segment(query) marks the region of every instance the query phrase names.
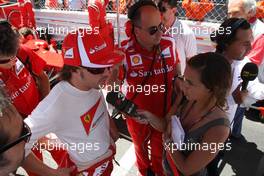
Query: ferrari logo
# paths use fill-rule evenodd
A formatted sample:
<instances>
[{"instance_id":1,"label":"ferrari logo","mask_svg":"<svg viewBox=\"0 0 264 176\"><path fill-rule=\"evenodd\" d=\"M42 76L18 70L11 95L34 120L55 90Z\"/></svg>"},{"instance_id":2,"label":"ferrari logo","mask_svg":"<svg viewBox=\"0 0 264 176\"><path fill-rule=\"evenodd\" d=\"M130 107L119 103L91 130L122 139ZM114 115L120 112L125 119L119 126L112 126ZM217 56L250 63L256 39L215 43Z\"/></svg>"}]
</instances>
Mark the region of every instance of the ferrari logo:
<instances>
[{"instance_id":1,"label":"ferrari logo","mask_svg":"<svg viewBox=\"0 0 264 176\"><path fill-rule=\"evenodd\" d=\"M89 114L88 114L84 117L84 121L87 123L89 123L91 118Z\"/></svg>"},{"instance_id":2,"label":"ferrari logo","mask_svg":"<svg viewBox=\"0 0 264 176\"><path fill-rule=\"evenodd\" d=\"M142 65L143 63L142 64L142 59L140 55L131 55L130 58L132 67L133 66Z\"/></svg>"}]
</instances>

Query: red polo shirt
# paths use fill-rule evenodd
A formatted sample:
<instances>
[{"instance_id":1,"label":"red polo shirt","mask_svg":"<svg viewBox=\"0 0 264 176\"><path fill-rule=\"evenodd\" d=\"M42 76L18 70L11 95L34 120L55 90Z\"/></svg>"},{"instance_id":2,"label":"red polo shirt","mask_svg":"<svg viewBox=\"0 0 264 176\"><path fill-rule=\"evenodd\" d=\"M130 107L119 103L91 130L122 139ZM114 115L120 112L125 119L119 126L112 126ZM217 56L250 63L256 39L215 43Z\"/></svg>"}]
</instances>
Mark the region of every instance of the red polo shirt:
<instances>
[{"instance_id":1,"label":"red polo shirt","mask_svg":"<svg viewBox=\"0 0 264 176\"><path fill-rule=\"evenodd\" d=\"M39 102L40 98L36 83L33 77L30 73L25 67L23 63L18 59L14 67L10 69L4 69L0 68L1 75L0 76L0 86L4 87L7 91L10 96L12 102L17 109L19 113L25 116L29 115ZM32 72L37 75L41 73L45 65L45 62L32 51L24 46L21 46L18 53L18 57L24 62L28 56L30 62L32 66Z\"/></svg>"},{"instance_id":2,"label":"red polo shirt","mask_svg":"<svg viewBox=\"0 0 264 176\"><path fill-rule=\"evenodd\" d=\"M129 42L123 42L127 44L125 44L124 48L126 52L126 58L125 62L126 70L126 80L128 84L126 88L127 92L127 98L131 100L136 93L138 95L133 100L133 102L138 105L140 109L144 109L149 111L160 117L164 116L163 115L163 111L165 91L165 84L167 84L167 112L170 106L172 91L172 80L175 74L178 59L176 58L175 45L174 39L170 37L162 37L160 44L160 49L156 52L150 52L142 48L134 39ZM142 86L143 79L148 80L143 84ZM167 75L165 74L165 70L167 71ZM151 67L153 61L153 67ZM149 74L151 76L146 76Z\"/></svg>"}]
</instances>

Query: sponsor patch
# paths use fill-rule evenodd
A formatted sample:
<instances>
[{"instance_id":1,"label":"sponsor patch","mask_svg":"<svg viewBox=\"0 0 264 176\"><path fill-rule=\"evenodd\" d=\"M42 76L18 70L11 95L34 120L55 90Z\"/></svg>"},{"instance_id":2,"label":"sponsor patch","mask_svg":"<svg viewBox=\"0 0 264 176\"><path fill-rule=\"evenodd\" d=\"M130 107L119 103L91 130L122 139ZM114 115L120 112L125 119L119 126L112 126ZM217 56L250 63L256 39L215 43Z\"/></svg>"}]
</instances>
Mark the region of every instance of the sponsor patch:
<instances>
[{"instance_id":1,"label":"sponsor patch","mask_svg":"<svg viewBox=\"0 0 264 176\"><path fill-rule=\"evenodd\" d=\"M22 71L24 67L23 63L19 60L17 58L16 65L16 69L15 67L16 73L17 77L21 71Z\"/></svg>"},{"instance_id":2,"label":"sponsor patch","mask_svg":"<svg viewBox=\"0 0 264 176\"><path fill-rule=\"evenodd\" d=\"M134 71L133 70L130 74L130 77L137 77L139 75Z\"/></svg>"},{"instance_id":3,"label":"sponsor patch","mask_svg":"<svg viewBox=\"0 0 264 176\"><path fill-rule=\"evenodd\" d=\"M71 49L66 50L64 56L64 58L73 59L74 57L74 55L73 48L69 48Z\"/></svg>"},{"instance_id":4,"label":"sponsor patch","mask_svg":"<svg viewBox=\"0 0 264 176\"><path fill-rule=\"evenodd\" d=\"M136 66L144 64L142 63L142 59L140 55L136 54L138 55L132 55L130 56L131 66Z\"/></svg>"},{"instance_id":5,"label":"sponsor patch","mask_svg":"<svg viewBox=\"0 0 264 176\"><path fill-rule=\"evenodd\" d=\"M168 48L164 49L161 53L164 57L165 58L170 58L171 56L171 54L170 47L166 47Z\"/></svg>"},{"instance_id":6,"label":"sponsor patch","mask_svg":"<svg viewBox=\"0 0 264 176\"><path fill-rule=\"evenodd\" d=\"M99 99L94 106L81 116L80 118L86 133L87 133L88 136L90 133L92 122L94 118L96 112L100 102L100 97Z\"/></svg>"}]
</instances>

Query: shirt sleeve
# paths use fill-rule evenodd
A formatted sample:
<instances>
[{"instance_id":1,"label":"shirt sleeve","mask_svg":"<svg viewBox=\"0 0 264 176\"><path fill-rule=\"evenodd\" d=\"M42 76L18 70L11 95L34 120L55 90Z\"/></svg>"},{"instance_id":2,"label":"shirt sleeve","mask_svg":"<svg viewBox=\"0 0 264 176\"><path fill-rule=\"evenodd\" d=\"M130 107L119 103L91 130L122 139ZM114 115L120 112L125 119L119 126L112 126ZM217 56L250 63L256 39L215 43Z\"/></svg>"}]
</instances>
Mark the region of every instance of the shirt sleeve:
<instances>
[{"instance_id":1,"label":"shirt sleeve","mask_svg":"<svg viewBox=\"0 0 264 176\"><path fill-rule=\"evenodd\" d=\"M184 46L186 55L187 58L191 58L193 56L197 54L197 44L196 39L194 33L190 30L192 29L190 29L186 31L185 38L185 48Z\"/></svg>"},{"instance_id":2,"label":"shirt sleeve","mask_svg":"<svg viewBox=\"0 0 264 176\"><path fill-rule=\"evenodd\" d=\"M252 45L252 49L251 50L247 56L252 62L258 64L256 65L260 65L264 57L264 34L263 34L255 40Z\"/></svg>"},{"instance_id":3,"label":"shirt sleeve","mask_svg":"<svg viewBox=\"0 0 264 176\"><path fill-rule=\"evenodd\" d=\"M92 25L90 26L94 28L95 27L100 27L99 19L100 17L100 11L98 5L94 3L90 3L87 8L88 12L89 24Z\"/></svg>"},{"instance_id":4,"label":"shirt sleeve","mask_svg":"<svg viewBox=\"0 0 264 176\"><path fill-rule=\"evenodd\" d=\"M34 145L38 140L39 139L52 132L54 133L56 132L56 128L55 124L57 124L56 119L57 115L58 116L52 105L48 105L48 102L41 102L32 113L32 114L27 117L24 121L30 128L32 133L30 140L25 146L25 151L26 157L31 151L31 149L35 147Z\"/></svg>"}]
</instances>

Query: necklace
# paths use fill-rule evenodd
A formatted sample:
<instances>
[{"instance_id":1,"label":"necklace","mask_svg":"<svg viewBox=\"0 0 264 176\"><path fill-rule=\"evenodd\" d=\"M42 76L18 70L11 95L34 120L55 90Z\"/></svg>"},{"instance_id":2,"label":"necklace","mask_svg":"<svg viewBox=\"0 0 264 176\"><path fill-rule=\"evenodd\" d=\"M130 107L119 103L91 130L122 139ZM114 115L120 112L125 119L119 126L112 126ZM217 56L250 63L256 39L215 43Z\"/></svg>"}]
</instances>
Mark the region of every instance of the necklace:
<instances>
[{"instance_id":1,"label":"necklace","mask_svg":"<svg viewBox=\"0 0 264 176\"><path fill-rule=\"evenodd\" d=\"M200 122L213 111L216 107L216 105L215 105L209 109L206 113L196 120L185 128L185 131L190 131L188 130L192 129L193 126ZM184 119L187 117L193 108L196 102L197 101L194 101L191 106L181 119L183 120Z\"/></svg>"}]
</instances>

